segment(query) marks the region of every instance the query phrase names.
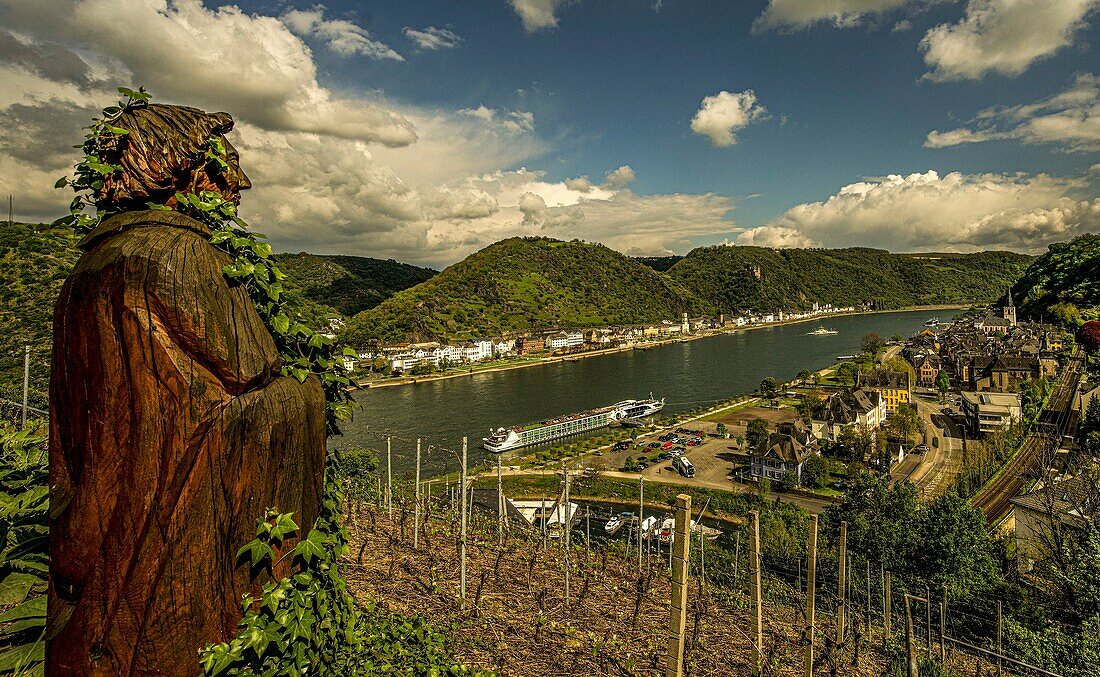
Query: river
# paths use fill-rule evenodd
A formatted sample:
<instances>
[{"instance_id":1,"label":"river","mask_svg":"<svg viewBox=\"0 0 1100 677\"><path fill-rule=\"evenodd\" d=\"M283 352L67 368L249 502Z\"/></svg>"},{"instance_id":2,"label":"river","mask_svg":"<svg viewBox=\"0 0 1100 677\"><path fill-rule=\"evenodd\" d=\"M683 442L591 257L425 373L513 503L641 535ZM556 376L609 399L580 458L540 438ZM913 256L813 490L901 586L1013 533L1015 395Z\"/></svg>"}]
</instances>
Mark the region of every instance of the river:
<instances>
[{"instance_id":1,"label":"river","mask_svg":"<svg viewBox=\"0 0 1100 677\"><path fill-rule=\"evenodd\" d=\"M837 356L858 353L862 337L872 330L887 338L895 334L912 336L935 311L906 311L825 318L821 323L805 322L760 328L660 346L648 351L630 351L590 357L584 359L399 386L376 388L357 392L355 398L361 406L353 422L343 425L344 435L330 440L331 448L369 447L384 452L383 432L393 432L394 472L403 472L412 467L417 436L427 445L459 450L462 436L469 436L471 467L493 455L479 447L489 428L527 423L621 401L647 397L666 398L666 413L686 411L753 391L767 375L786 381L803 369L818 369L834 364ZM435 449L424 460L424 477L457 467L453 455ZM806 335L819 324L840 333L826 336ZM940 311L945 320L951 311Z\"/></svg>"}]
</instances>

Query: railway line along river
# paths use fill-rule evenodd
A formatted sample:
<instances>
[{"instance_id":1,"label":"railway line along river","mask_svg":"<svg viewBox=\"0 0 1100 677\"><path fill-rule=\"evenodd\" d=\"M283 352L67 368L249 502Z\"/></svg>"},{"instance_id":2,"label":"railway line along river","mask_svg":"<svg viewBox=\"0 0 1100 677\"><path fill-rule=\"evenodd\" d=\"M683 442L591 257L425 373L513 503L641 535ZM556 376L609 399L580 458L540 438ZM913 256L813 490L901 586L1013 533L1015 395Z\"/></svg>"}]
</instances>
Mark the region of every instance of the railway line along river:
<instances>
[{"instance_id":1,"label":"railway line along river","mask_svg":"<svg viewBox=\"0 0 1100 677\"><path fill-rule=\"evenodd\" d=\"M395 474L412 468L417 437L423 438L425 451L429 445L459 450L462 436L469 436L469 463L471 467L494 455L479 447L490 428L523 424L606 405L625 399L666 398L666 414L687 411L753 391L767 375L786 381L803 369L820 369L836 363L836 356L858 353L862 337L872 331L885 337L915 334L929 318L940 314L946 320L953 312L919 310L830 317L823 320L779 325L655 347L650 350L613 353L579 360L357 392L355 397L360 406L353 422L343 425L344 435L329 441L334 450L363 447L379 450L384 464L385 432L393 433L393 462ZM424 477L457 468L456 458L448 452L435 449L422 460ZM831 335L807 335L820 324L839 333Z\"/></svg>"}]
</instances>

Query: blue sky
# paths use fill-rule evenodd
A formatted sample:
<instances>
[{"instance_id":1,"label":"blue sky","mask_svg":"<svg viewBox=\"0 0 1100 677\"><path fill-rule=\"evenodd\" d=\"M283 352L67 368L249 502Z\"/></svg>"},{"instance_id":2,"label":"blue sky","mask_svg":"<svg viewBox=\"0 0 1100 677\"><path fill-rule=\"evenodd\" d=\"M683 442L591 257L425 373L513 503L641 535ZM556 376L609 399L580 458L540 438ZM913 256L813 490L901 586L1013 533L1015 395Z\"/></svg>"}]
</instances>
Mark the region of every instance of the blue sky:
<instances>
[{"instance_id":1,"label":"blue sky","mask_svg":"<svg viewBox=\"0 0 1100 677\"><path fill-rule=\"evenodd\" d=\"M725 2L698 0L485 0L477 2L237 2L87 0L80 3L45 0L37 12L0 0L0 16L14 43L0 52L0 74L19 91L0 99L0 113L27 125L55 123L59 105L76 117L105 96L112 77L145 84L162 100L227 110L237 118L242 158L257 187L244 203L278 248L384 256L443 266L501 237L524 234L595 240L632 254L682 253L699 244L732 243L777 246L876 246L902 251L1002 248L1033 251L1100 226L1096 192L1100 144L1096 0L768 0ZM7 173L32 217L57 208L58 197L35 197L34 174L0 160L0 180ZM85 75L46 73L25 52L71 49ZM108 17L119 10L133 15L147 42L119 49ZM162 47L176 40L222 53L176 58ZM59 26L49 18L65 8L81 20ZM301 164L297 178L284 170Z\"/></svg>"}]
</instances>

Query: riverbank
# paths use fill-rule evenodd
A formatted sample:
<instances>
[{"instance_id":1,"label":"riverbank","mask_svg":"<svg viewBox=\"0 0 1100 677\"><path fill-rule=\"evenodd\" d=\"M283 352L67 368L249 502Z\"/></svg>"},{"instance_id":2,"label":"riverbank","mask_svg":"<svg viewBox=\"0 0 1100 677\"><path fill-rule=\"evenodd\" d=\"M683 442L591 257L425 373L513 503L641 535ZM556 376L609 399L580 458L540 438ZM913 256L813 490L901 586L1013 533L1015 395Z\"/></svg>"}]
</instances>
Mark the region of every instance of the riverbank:
<instances>
[{"instance_id":1,"label":"riverbank","mask_svg":"<svg viewBox=\"0 0 1100 677\"><path fill-rule=\"evenodd\" d=\"M502 364L445 373L360 382L355 385L361 389L373 389L438 381L489 373L501 372L538 366L573 362L583 359L637 350L648 350L653 348L761 329L778 327L843 317L904 312L934 312L948 310L966 310L973 304L941 304L939 305L914 306L888 310L860 311L837 313L748 326L731 329L709 330L673 339L629 344L615 347L565 355L539 358L512 364Z\"/></svg>"}]
</instances>

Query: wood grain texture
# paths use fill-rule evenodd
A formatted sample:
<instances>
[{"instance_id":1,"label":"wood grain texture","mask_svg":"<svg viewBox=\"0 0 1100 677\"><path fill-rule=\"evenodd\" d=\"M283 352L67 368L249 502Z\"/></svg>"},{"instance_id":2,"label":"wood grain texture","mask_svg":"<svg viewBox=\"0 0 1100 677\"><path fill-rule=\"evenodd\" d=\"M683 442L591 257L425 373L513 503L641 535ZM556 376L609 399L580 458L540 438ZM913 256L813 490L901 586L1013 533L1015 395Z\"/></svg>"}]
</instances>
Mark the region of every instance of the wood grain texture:
<instances>
[{"instance_id":1,"label":"wood grain texture","mask_svg":"<svg viewBox=\"0 0 1100 677\"><path fill-rule=\"evenodd\" d=\"M82 243L86 250L65 284L57 305L50 399L51 572L48 613L47 671L57 675L197 674L199 647L235 636L241 597L264 581L251 581L247 565L237 566L235 552L255 536L255 522L269 506L293 515L307 531L319 513L325 446L325 400L320 384L314 377L303 384L279 375L281 361L272 338L243 288L229 286L222 272L230 258L210 245L206 226L173 211L129 212L107 220ZM274 574L287 575L289 559Z\"/></svg>"}]
</instances>

